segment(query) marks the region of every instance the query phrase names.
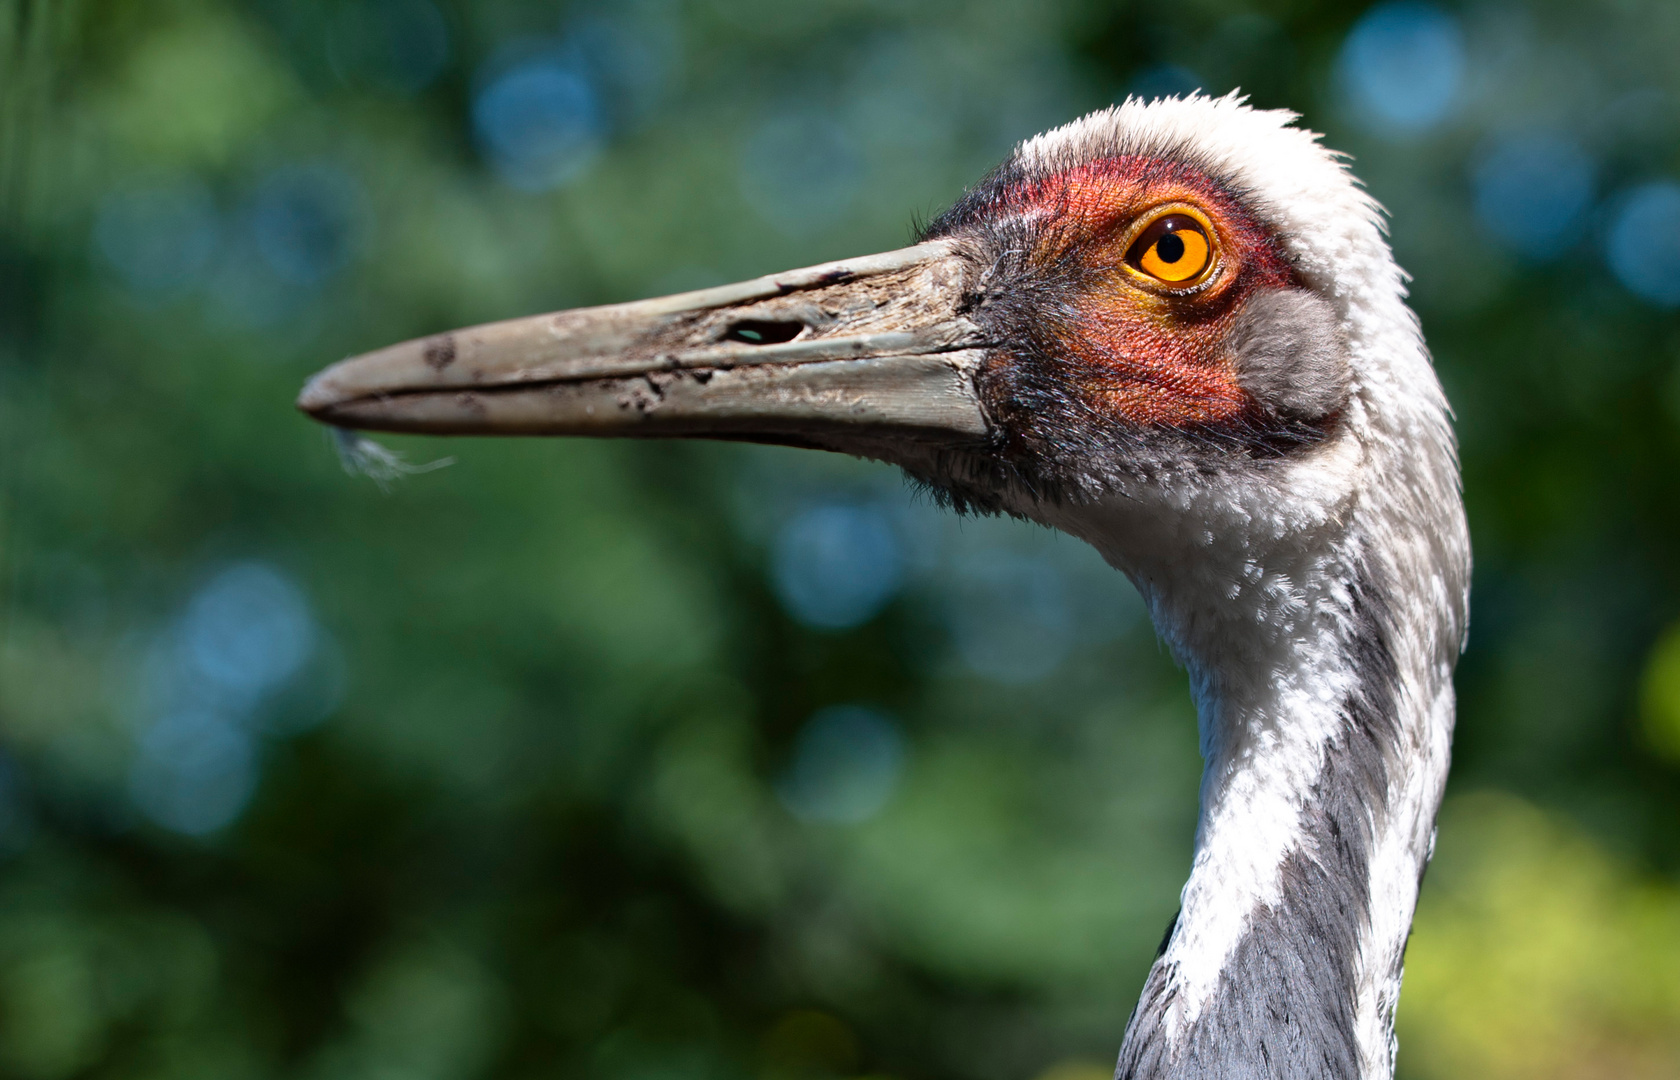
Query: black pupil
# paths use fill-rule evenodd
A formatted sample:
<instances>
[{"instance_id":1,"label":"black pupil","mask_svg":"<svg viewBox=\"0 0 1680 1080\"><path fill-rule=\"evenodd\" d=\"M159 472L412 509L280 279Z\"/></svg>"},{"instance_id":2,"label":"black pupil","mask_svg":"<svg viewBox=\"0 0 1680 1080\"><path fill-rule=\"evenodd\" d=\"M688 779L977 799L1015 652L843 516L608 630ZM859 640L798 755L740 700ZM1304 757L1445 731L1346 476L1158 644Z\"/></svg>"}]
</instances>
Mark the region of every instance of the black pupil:
<instances>
[{"instance_id":1,"label":"black pupil","mask_svg":"<svg viewBox=\"0 0 1680 1080\"><path fill-rule=\"evenodd\" d=\"M1172 233L1168 233L1157 240L1156 249L1159 258L1166 263L1176 263L1185 255L1185 245L1183 239Z\"/></svg>"}]
</instances>

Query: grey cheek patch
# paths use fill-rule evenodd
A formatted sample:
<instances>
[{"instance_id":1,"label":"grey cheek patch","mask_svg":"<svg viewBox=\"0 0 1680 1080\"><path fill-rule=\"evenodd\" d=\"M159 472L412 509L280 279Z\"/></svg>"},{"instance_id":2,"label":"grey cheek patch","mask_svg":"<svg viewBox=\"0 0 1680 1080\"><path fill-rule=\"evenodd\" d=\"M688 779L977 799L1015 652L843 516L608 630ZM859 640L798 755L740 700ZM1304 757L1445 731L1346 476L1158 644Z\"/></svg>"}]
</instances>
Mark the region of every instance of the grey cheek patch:
<instances>
[{"instance_id":1,"label":"grey cheek patch","mask_svg":"<svg viewBox=\"0 0 1680 1080\"><path fill-rule=\"evenodd\" d=\"M1350 371L1347 346L1331 304L1317 294L1303 289L1259 291L1241 309L1228 338L1228 347L1235 360L1239 385L1266 411L1285 421L1319 422L1333 415L1345 405L1349 393Z\"/></svg>"}]
</instances>

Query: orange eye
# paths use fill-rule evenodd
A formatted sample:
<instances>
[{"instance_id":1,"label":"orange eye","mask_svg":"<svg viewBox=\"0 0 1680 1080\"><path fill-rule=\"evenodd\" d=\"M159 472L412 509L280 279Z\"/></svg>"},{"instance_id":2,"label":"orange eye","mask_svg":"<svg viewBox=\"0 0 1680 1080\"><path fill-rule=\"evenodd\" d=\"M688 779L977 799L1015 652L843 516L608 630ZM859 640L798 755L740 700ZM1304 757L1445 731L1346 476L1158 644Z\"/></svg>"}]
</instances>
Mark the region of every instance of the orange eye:
<instances>
[{"instance_id":1,"label":"orange eye","mask_svg":"<svg viewBox=\"0 0 1680 1080\"><path fill-rule=\"evenodd\" d=\"M1160 281L1170 284L1189 282L1204 273L1212 261L1211 243L1202 224L1187 214L1168 214L1151 224L1136 240L1126 256L1127 262L1140 271Z\"/></svg>"}]
</instances>

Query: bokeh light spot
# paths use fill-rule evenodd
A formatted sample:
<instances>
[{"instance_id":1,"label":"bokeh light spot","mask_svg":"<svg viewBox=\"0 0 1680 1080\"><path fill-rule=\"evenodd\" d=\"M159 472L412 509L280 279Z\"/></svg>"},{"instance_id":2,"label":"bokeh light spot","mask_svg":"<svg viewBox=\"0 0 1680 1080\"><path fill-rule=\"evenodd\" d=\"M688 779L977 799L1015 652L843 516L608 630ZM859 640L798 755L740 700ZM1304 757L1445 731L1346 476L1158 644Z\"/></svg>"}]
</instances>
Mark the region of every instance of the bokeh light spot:
<instances>
[{"instance_id":1,"label":"bokeh light spot","mask_svg":"<svg viewBox=\"0 0 1680 1080\"><path fill-rule=\"evenodd\" d=\"M295 285L316 285L345 267L352 255L360 223L360 193L357 184L342 170L327 164L287 165L269 173L258 186L252 201L250 223L256 247L267 267L284 282Z\"/></svg>"},{"instance_id":2,"label":"bokeh light spot","mask_svg":"<svg viewBox=\"0 0 1680 1080\"><path fill-rule=\"evenodd\" d=\"M297 674L314 647L315 625L301 592L284 575L265 563L240 563L219 573L193 596L180 624L180 641L184 663L194 674L233 697L246 700L277 687Z\"/></svg>"},{"instance_id":3,"label":"bokeh light spot","mask_svg":"<svg viewBox=\"0 0 1680 1080\"><path fill-rule=\"evenodd\" d=\"M240 815L257 784L259 755L253 731L260 704L297 678L317 648L318 630L302 591L274 566L250 560L224 568L196 590L173 625L161 634L151 656L147 705L130 774L130 795L143 812L158 825L189 835L204 835L224 827Z\"/></svg>"},{"instance_id":4,"label":"bokeh light spot","mask_svg":"<svg viewBox=\"0 0 1680 1080\"><path fill-rule=\"evenodd\" d=\"M1636 188L1621 200L1607 235L1606 252L1609 264L1617 279L1634 294L1655 305L1666 308L1680 307L1680 185L1672 181L1658 181Z\"/></svg>"},{"instance_id":5,"label":"bokeh light spot","mask_svg":"<svg viewBox=\"0 0 1680 1080\"><path fill-rule=\"evenodd\" d=\"M796 817L804 821L837 824L856 824L870 819L886 805L898 785L905 754L903 738L896 724L880 711L857 705L839 705L820 710L809 719L797 737L791 762L775 785L782 804Z\"/></svg>"},{"instance_id":6,"label":"bokeh light spot","mask_svg":"<svg viewBox=\"0 0 1680 1080\"><path fill-rule=\"evenodd\" d=\"M1680 628L1673 628L1659 640L1648 661L1642 685L1641 709L1646 740L1664 756L1674 761L1680 761Z\"/></svg>"},{"instance_id":7,"label":"bokeh light spot","mask_svg":"<svg viewBox=\"0 0 1680 1080\"><path fill-rule=\"evenodd\" d=\"M207 188L197 180L185 179L156 185L118 190L107 195L99 207L92 236L97 250L136 296L146 299L163 299L182 293L201 281L219 244L219 221L215 204Z\"/></svg>"},{"instance_id":8,"label":"bokeh light spot","mask_svg":"<svg viewBox=\"0 0 1680 1080\"><path fill-rule=\"evenodd\" d=\"M535 192L552 189L575 177L596 156L606 129L598 92L582 71L551 54L526 60L497 76L476 96L472 113L475 132L482 151L501 178L516 189Z\"/></svg>"},{"instance_id":9,"label":"bokeh light spot","mask_svg":"<svg viewBox=\"0 0 1680 1080\"><path fill-rule=\"evenodd\" d=\"M1445 119L1456 102L1463 81L1465 58L1463 35L1456 17L1433 5L1406 0L1399 0L1372 7L1351 29L1337 59L1337 78L1355 113L1377 130L1393 133L1416 133L1429 129Z\"/></svg>"},{"instance_id":10,"label":"bokeh light spot","mask_svg":"<svg viewBox=\"0 0 1680 1080\"><path fill-rule=\"evenodd\" d=\"M193 709L166 715L151 726L139 741L140 754L131 773L131 793L137 805L156 823L183 834L204 835L232 823L246 805L256 786L256 759L251 736L230 722L228 718L209 709Z\"/></svg>"},{"instance_id":11,"label":"bokeh light spot","mask_svg":"<svg viewBox=\"0 0 1680 1080\"><path fill-rule=\"evenodd\" d=\"M860 625L876 615L901 587L904 563L900 544L885 516L870 508L846 505L826 505L807 510L784 525L776 538L772 562L773 582L785 608L794 618L807 625L824 629L842 629Z\"/></svg>"},{"instance_id":12,"label":"bokeh light spot","mask_svg":"<svg viewBox=\"0 0 1680 1080\"><path fill-rule=\"evenodd\" d=\"M1479 221L1509 248L1533 260L1555 257L1575 233L1592 201L1596 168L1594 160L1576 140L1560 133L1540 131L1511 134L1500 138L1484 148L1473 168L1474 205Z\"/></svg>"}]
</instances>

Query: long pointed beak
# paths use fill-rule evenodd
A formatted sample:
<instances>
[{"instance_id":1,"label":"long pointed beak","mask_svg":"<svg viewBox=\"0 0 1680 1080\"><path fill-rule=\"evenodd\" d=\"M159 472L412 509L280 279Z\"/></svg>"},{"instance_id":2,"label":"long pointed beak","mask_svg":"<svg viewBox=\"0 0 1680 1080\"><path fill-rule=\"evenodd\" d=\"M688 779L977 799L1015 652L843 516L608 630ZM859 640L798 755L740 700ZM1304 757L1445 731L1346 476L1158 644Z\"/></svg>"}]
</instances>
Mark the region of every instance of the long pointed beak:
<instances>
[{"instance_id":1,"label":"long pointed beak","mask_svg":"<svg viewBox=\"0 0 1680 1080\"><path fill-rule=\"evenodd\" d=\"M984 443L989 429L973 380L986 348L978 327L961 314L971 266L949 241L936 242L663 298L521 318L410 341L339 362L311 378L297 401L300 409L321 421L349 428L424 433L735 438L828 448L900 460L934 450Z\"/></svg>"}]
</instances>

